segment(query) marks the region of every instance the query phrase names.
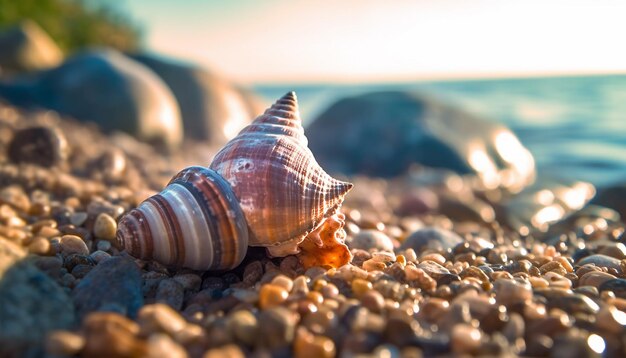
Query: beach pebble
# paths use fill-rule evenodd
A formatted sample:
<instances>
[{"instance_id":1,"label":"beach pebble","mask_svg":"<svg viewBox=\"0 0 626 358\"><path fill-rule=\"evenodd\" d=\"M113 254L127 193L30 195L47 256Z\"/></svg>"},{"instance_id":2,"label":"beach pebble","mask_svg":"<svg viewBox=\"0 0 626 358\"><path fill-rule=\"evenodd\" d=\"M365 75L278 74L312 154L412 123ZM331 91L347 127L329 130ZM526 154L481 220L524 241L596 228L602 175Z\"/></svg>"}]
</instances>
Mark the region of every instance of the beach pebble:
<instances>
[{"instance_id":1,"label":"beach pebble","mask_svg":"<svg viewBox=\"0 0 626 358\"><path fill-rule=\"evenodd\" d=\"M297 320L297 316L289 310L283 307L272 307L261 312L258 319L260 323L261 321L263 334L257 337L257 346L266 347L270 349L275 349L283 347L289 344L293 341L295 333L295 328Z\"/></svg>"},{"instance_id":2,"label":"beach pebble","mask_svg":"<svg viewBox=\"0 0 626 358\"><path fill-rule=\"evenodd\" d=\"M245 358L246 356L238 346L233 344L229 344L218 348L213 348L208 350L203 354L202 358L222 358L226 357L231 358Z\"/></svg>"},{"instance_id":3,"label":"beach pebble","mask_svg":"<svg viewBox=\"0 0 626 358\"><path fill-rule=\"evenodd\" d=\"M70 215L69 220L72 225L78 226L82 226L86 221L89 215L85 212L77 212Z\"/></svg>"},{"instance_id":4,"label":"beach pebble","mask_svg":"<svg viewBox=\"0 0 626 358\"><path fill-rule=\"evenodd\" d=\"M48 354L55 356L72 356L78 354L83 348L85 344L85 340L83 336L72 332L59 330L60 331L54 331L46 336L45 349Z\"/></svg>"},{"instance_id":5,"label":"beach pebble","mask_svg":"<svg viewBox=\"0 0 626 358\"><path fill-rule=\"evenodd\" d=\"M59 245L60 243L60 250L64 257L66 257L72 254L76 254L86 256L88 256L90 252L86 244L83 239L78 236L74 235L63 235L60 240Z\"/></svg>"},{"instance_id":6,"label":"beach pebble","mask_svg":"<svg viewBox=\"0 0 626 358\"><path fill-rule=\"evenodd\" d=\"M425 250L440 251L445 251L450 250L463 241L461 237L455 233L451 231L436 227L424 227L414 232L403 241L400 248L405 249L412 248L417 254Z\"/></svg>"},{"instance_id":7,"label":"beach pebble","mask_svg":"<svg viewBox=\"0 0 626 358\"><path fill-rule=\"evenodd\" d=\"M499 279L493 282L496 301L500 304L507 306L521 302L525 302L531 299L533 294L532 286L528 283L523 283L519 281L507 279Z\"/></svg>"},{"instance_id":8,"label":"beach pebble","mask_svg":"<svg viewBox=\"0 0 626 358\"><path fill-rule=\"evenodd\" d=\"M351 248L355 249L383 251L393 252L394 246L392 240L385 234L379 231L375 230L362 230L355 236L349 244Z\"/></svg>"},{"instance_id":9,"label":"beach pebble","mask_svg":"<svg viewBox=\"0 0 626 358\"><path fill-rule=\"evenodd\" d=\"M294 345L294 353L296 358L316 357L323 358L330 358L335 357L336 353L335 343L330 338L322 336L316 336L308 332L303 328L298 330Z\"/></svg>"},{"instance_id":10,"label":"beach pebble","mask_svg":"<svg viewBox=\"0 0 626 358\"><path fill-rule=\"evenodd\" d=\"M93 311L106 311L117 312L130 317L135 317L139 309L143 304L143 296L141 291L142 279L139 269L132 260L122 257L116 256L101 262L90 271L78 284L72 293L77 312L80 318Z\"/></svg>"},{"instance_id":11,"label":"beach pebble","mask_svg":"<svg viewBox=\"0 0 626 358\"><path fill-rule=\"evenodd\" d=\"M84 349L81 353L85 356L112 357L139 357L146 356L147 352L147 348L146 343L136 337L140 330L138 324L129 319L116 313L106 312L95 312L90 314L83 320L82 329L86 342Z\"/></svg>"},{"instance_id":12,"label":"beach pebble","mask_svg":"<svg viewBox=\"0 0 626 358\"><path fill-rule=\"evenodd\" d=\"M97 250L104 251L106 251L105 252L110 250L112 246L111 242L106 240L99 240L96 246Z\"/></svg>"},{"instance_id":13,"label":"beach pebble","mask_svg":"<svg viewBox=\"0 0 626 358\"><path fill-rule=\"evenodd\" d=\"M188 355L184 348L177 343L171 338L165 334L157 333L150 336L147 341L147 357L152 358L162 357L175 358L187 358Z\"/></svg>"},{"instance_id":14,"label":"beach pebble","mask_svg":"<svg viewBox=\"0 0 626 358\"><path fill-rule=\"evenodd\" d=\"M287 290L280 286L273 284L266 284L261 287L259 294L259 305L261 309L265 309L271 307L279 305L284 302L287 298L289 294Z\"/></svg>"},{"instance_id":15,"label":"beach pebble","mask_svg":"<svg viewBox=\"0 0 626 358\"><path fill-rule=\"evenodd\" d=\"M480 330L467 324L458 324L453 327L451 335L451 343L452 349L455 353L460 354L466 354L471 353L477 350L481 345L482 334Z\"/></svg>"},{"instance_id":16,"label":"beach pebble","mask_svg":"<svg viewBox=\"0 0 626 358\"><path fill-rule=\"evenodd\" d=\"M156 303L155 304L145 305L139 311L137 317L137 323L139 324L142 334L147 336L156 333L163 332L172 336L184 329L187 324L186 320L176 311L166 304Z\"/></svg>"},{"instance_id":17,"label":"beach pebble","mask_svg":"<svg viewBox=\"0 0 626 358\"><path fill-rule=\"evenodd\" d=\"M111 258L111 255L108 253L100 250L96 250L98 251L95 251L91 254L88 256L92 259L93 259L96 264L101 263L101 262L110 258Z\"/></svg>"},{"instance_id":18,"label":"beach pebble","mask_svg":"<svg viewBox=\"0 0 626 358\"><path fill-rule=\"evenodd\" d=\"M599 267L605 267L614 269L621 273L620 260L616 258L600 254L596 254L585 257L581 259L576 263L579 267L588 264L593 264Z\"/></svg>"},{"instance_id":19,"label":"beach pebble","mask_svg":"<svg viewBox=\"0 0 626 358\"><path fill-rule=\"evenodd\" d=\"M13 138L9 144L8 153L9 159L15 163L27 163L36 164L45 167L54 166L65 161L69 154L69 149L66 138L61 131L55 128L43 126L26 128L16 131Z\"/></svg>"},{"instance_id":20,"label":"beach pebble","mask_svg":"<svg viewBox=\"0 0 626 358\"><path fill-rule=\"evenodd\" d=\"M158 285L155 297L156 302L168 304L170 306L174 309L179 310L182 308L184 297L184 286L175 280L167 278L160 281Z\"/></svg>"},{"instance_id":21,"label":"beach pebble","mask_svg":"<svg viewBox=\"0 0 626 358\"><path fill-rule=\"evenodd\" d=\"M177 274L172 278L182 285L185 290L193 291L197 291L201 288L202 279L199 275L192 273L180 273L182 274Z\"/></svg>"},{"instance_id":22,"label":"beach pebble","mask_svg":"<svg viewBox=\"0 0 626 358\"><path fill-rule=\"evenodd\" d=\"M105 213L100 213L96 218L94 226L93 232L96 238L106 240L114 240L116 237L117 223L112 217Z\"/></svg>"},{"instance_id":23,"label":"beach pebble","mask_svg":"<svg viewBox=\"0 0 626 358\"><path fill-rule=\"evenodd\" d=\"M253 346L260 332L262 331L257 319L250 311L240 310L229 315L226 325L230 335L240 341L249 346Z\"/></svg>"},{"instance_id":24,"label":"beach pebble","mask_svg":"<svg viewBox=\"0 0 626 358\"><path fill-rule=\"evenodd\" d=\"M600 284L598 288L600 292L605 291L612 291L615 295L617 297L621 298L626 299L626 279L620 278L608 280Z\"/></svg>"},{"instance_id":25,"label":"beach pebble","mask_svg":"<svg viewBox=\"0 0 626 358\"><path fill-rule=\"evenodd\" d=\"M596 271L592 271L586 273L579 278L578 285L581 286L591 286L599 288L602 283L609 280L615 279L616 277L608 273Z\"/></svg>"}]
</instances>

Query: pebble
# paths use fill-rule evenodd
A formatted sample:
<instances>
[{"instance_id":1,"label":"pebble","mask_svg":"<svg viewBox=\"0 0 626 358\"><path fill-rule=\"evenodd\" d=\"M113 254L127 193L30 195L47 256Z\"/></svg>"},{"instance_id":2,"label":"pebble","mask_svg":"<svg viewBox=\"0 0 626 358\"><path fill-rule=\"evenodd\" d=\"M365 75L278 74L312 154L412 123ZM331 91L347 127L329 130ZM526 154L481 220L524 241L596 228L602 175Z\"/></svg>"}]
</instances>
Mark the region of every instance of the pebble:
<instances>
[{"instance_id":1,"label":"pebble","mask_svg":"<svg viewBox=\"0 0 626 358\"><path fill-rule=\"evenodd\" d=\"M616 258L600 254L596 254L585 257L581 259L576 263L579 267L588 264L593 264L599 267L611 268L621 272L620 260Z\"/></svg>"},{"instance_id":2,"label":"pebble","mask_svg":"<svg viewBox=\"0 0 626 358\"><path fill-rule=\"evenodd\" d=\"M286 300L289 295L288 291L284 288L280 286L273 284L267 284L262 286L259 295L259 307L262 309L273 307L281 304L286 301Z\"/></svg>"},{"instance_id":3,"label":"pebble","mask_svg":"<svg viewBox=\"0 0 626 358\"><path fill-rule=\"evenodd\" d=\"M110 241L103 240L99 240L96 246L97 250L104 251L106 252L110 250L112 246L112 245Z\"/></svg>"},{"instance_id":4,"label":"pebble","mask_svg":"<svg viewBox=\"0 0 626 358\"><path fill-rule=\"evenodd\" d=\"M606 281L617 278L615 276L604 272L593 271L585 273L579 280L578 283L579 286L592 286L597 288Z\"/></svg>"},{"instance_id":5,"label":"pebble","mask_svg":"<svg viewBox=\"0 0 626 358\"><path fill-rule=\"evenodd\" d=\"M94 225L93 232L96 238L110 241L115 240L116 236L117 226L116 220L106 213L100 213L96 218Z\"/></svg>"},{"instance_id":6,"label":"pebble","mask_svg":"<svg viewBox=\"0 0 626 358\"><path fill-rule=\"evenodd\" d=\"M164 334L157 333L150 336L147 341L147 353L146 357L153 358L167 357L170 358L186 358L188 357L187 353L184 348L177 343L171 338Z\"/></svg>"},{"instance_id":7,"label":"pebble","mask_svg":"<svg viewBox=\"0 0 626 358\"><path fill-rule=\"evenodd\" d=\"M303 328L298 330L294 345L294 354L296 358L330 358L335 357L336 353L335 343L330 338L322 336L316 336L306 331L307 330Z\"/></svg>"},{"instance_id":8,"label":"pebble","mask_svg":"<svg viewBox=\"0 0 626 358\"><path fill-rule=\"evenodd\" d=\"M259 333L263 332L256 317L251 312L244 310L239 310L229 315L226 325L229 333L231 336L249 346L253 346L258 338Z\"/></svg>"},{"instance_id":9,"label":"pebble","mask_svg":"<svg viewBox=\"0 0 626 358\"><path fill-rule=\"evenodd\" d=\"M30 253L38 255L47 255L51 254L51 246L50 242L46 239L42 237L37 237L29 244L28 249Z\"/></svg>"},{"instance_id":10,"label":"pebble","mask_svg":"<svg viewBox=\"0 0 626 358\"><path fill-rule=\"evenodd\" d=\"M213 348L206 351L202 357L205 358L222 358L226 357L231 358L244 358L246 357L242 351L239 347L233 344L229 344L218 348Z\"/></svg>"},{"instance_id":11,"label":"pebble","mask_svg":"<svg viewBox=\"0 0 626 358\"><path fill-rule=\"evenodd\" d=\"M199 275L192 273L180 273L182 274L177 274L172 278L182 285L185 290L197 292L200 288L202 283L202 279Z\"/></svg>"},{"instance_id":12,"label":"pebble","mask_svg":"<svg viewBox=\"0 0 626 358\"><path fill-rule=\"evenodd\" d=\"M626 279L617 278L615 279L608 280L600 284L598 288L600 292L606 291L610 291L614 293L616 297L626 299Z\"/></svg>"},{"instance_id":13,"label":"pebble","mask_svg":"<svg viewBox=\"0 0 626 358\"><path fill-rule=\"evenodd\" d=\"M349 244L350 248L356 249L380 251L384 251L393 252L394 248L393 241L385 234L377 230L367 229L369 230L361 230L352 240Z\"/></svg>"},{"instance_id":14,"label":"pebble","mask_svg":"<svg viewBox=\"0 0 626 358\"><path fill-rule=\"evenodd\" d=\"M108 311L121 313L132 318L136 317L138 310L143 304L143 296L141 291L142 283L142 278L139 270L133 261L124 257L116 256L102 262L93 268L78 284L71 294L79 317L83 317L93 311Z\"/></svg>"},{"instance_id":15,"label":"pebble","mask_svg":"<svg viewBox=\"0 0 626 358\"><path fill-rule=\"evenodd\" d=\"M184 288L182 284L173 279L168 278L160 281L157 288L155 297L155 301L157 302L166 304L170 306L174 309L179 310L182 308L184 299Z\"/></svg>"},{"instance_id":16,"label":"pebble","mask_svg":"<svg viewBox=\"0 0 626 358\"><path fill-rule=\"evenodd\" d=\"M273 279L271 283L274 285L282 287L282 288L288 292L291 292L294 287L294 281L288 277L284 275L278 275ZM298 284L301 286L302 288L302 284ZM300 287L300 291L303 291L302 290Z\"/></svg>"},{"instance_id":17,"label":"pebble","mask_svg":"<svg viewBox=\"0 0 626 358\"><path fill-rule=\"evenodd\" d=\"M15 163L27 163L36 164L45 167L55 166L65 161L69 154L69 149L66 138L61 131L53 127L41 126L34 126L16 131L8 146L7 154L10 160Z\"/></svg>"},{"instance_id":18,"label":"pebble","mask_svg":"<svg viewBox=\"0 0 626 358\"><path fill-rule=\"evenodd\" d=\"M137 324L131 320L119 314L108 312L95 312L90 314L83 320L82 329L86 342L83 350L81 354L88 357L142 357L147 355L148 350L145 342L136 337L140 330Z\"/></svg>"},{"instance_id":19,"label":"pebble","mask_svg":"<svg viewBox=\"0 0 626 358\"><path fill-rule=\"evenodd\" d=\"M528 283L523 283L516 280L503 279L499 279L493 282L496 301L500 304L507 306L522 302L526 302L532 299L533 293L532 286Z\"/></svg>"},{"instance_id":20,"label":"pebble","mask_svg":"<svg viewBox=\"0 0 626 358\"><path fill-rule=\"evenodd\" d=\"M100 263L112 257L111 256L109 253L100 250L96 250L98 251L95 251L91 254L88 256L92 259L97 263Z\"/></svg>"},{"instance_id":21,"label":"pebble","mask_svg":"<svg viewBox=\"0 0 626 358\"><path fill-rule=\"evenodd\" d=\"M72 225L78 226L82 226L86 221L89 215L85 212L77 212L72 214L71 213L69 220Z\"/></svg>"},{"instance_id":22,"label":"pebble","mask_svg":"<svg viewBox=\"0 0 626 358\"><path fill-rule=\"evenodd\" d=\"M272 307L261 312L259 316L259 322L262 322L262 328L263 334L257 337L257 346L266 347L272 350L284 347L293 341L295 333L295 326L297 321L297 317L294 313L283 307Z\"/></svg>"},{"instance_id":23,"label":"pebble","mask_svg":"<svg viewBox=\"0 0 626 358\"><path fill-rule=\"evenodd\" d=\"M451 335L451 343L452 349L455 353L460 354L469 354L474 352L478 350L481 345L482 334L480 330L467 324L458 324L453 327Z\"/></svg>"},{"instance_id":24,"label":"pebble","mask_svg":"<svg viewBox=\"0 0 626 358\"><path fill-rule=\"evenodd\" d=\"M90 252L87 246L83 240L79 236L73 235L63 235L60 240L59 245L60 243L60 250L64 257L74 254L88 256Z\"/></svg>"},{"instance_id":25,"label":"pebble","mask_svg":"<svg viewBox=\"0 0 626 358\"><path fill-rule=\"evenodd\" d=\"M186 320L175 310L166 304L157 303L143 306L139 311L137 317L137 322L140 326L140 330L143 335L148 336L154 333L158 333L162 332L173 336L184 329L187 324Z\"/></svg>"},{"instance_id":26,"label":"pebble","mask_svg":"<svg viewBox=\"0 0 626 358\"><path fill-rule=\"evenodd\" d=\"M369 291L372 290L373 287L371 282L361 279L356 279L352 281L351 287L352 291L356 298L359 298Z\"/></svg>"},{"instance_id":27,"label":"pebble","mask_svg":"<svg viewBox=\"0 0 626 358\"><path fill-rule=\"evenodd\" d=\"M58 356L73 356L79 353L83 348L85 344L85 340L81 335L68 331L57 330L59 331L54 331L47 335L45 345L45 350L49 355Z\"/></svg>"},{"instance_id":28,"label":"pebble","mask_svg":"<svg viewBox=\"0 0 626 358\"><path fill-rule=\"evenodd\" d=\"M405 249L412 248L417 253L423 252L424 250L441 251L445 251L450 250L459 244L463 242L462 238L454 232L437 227L426 227L419 229L407 237L402 243L400 248Z\"/></svg>"}]
</instances>

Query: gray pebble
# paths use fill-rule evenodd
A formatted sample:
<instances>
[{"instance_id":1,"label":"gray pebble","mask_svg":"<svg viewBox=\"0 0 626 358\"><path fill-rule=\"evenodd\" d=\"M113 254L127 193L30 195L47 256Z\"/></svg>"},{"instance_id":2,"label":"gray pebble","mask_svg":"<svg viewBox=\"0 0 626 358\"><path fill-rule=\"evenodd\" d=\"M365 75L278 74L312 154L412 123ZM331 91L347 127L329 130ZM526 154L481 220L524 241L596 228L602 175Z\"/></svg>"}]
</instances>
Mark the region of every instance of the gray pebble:
<instances>
[{"instance_id":1,"label":"gray pebble","mask_svg":"<svg viewBox=\"0 0 626 358\"><path fill-rule=\"evenodd\" d=\"M184 288L182 284L173 279L163 279L159 284L157 289L155 298L157 302L164 303L170 305L173 309L179 310L182 308L184 297Z\"/></svg>"}]
</instances>

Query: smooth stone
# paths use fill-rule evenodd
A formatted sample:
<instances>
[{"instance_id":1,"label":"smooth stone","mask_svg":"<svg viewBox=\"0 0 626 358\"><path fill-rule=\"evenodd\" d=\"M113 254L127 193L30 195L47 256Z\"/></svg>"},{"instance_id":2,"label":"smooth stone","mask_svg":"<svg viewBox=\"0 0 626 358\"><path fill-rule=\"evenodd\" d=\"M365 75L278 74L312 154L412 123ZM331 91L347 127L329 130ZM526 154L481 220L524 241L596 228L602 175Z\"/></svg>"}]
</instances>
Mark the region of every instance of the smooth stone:
<instances>
[{"instance_id":1,"label":"smooth stone","mask_svg":"<svg viewBox=\"0 0 626 358\"><path fill-rule=\"evenodd\" d=\"M104 251L106 251L105 252L110 250L112 246L111 242L106 240L99 240L96 246L97 250Z\"/></svg>"},{"instance_id":2,"label":"smooth stone","mask_svg":"<svg viewBox=\"0 0 626 358\"><path fill-rule=\"evenodd\" d=\"M503 305L508 306L522 302L526 302L532 299L533 293L532 286L528 283L523 283L519 281L507 279L498 279L493 282L493 290L495 293L496 302Z\"/></svg>"},{"instance_id":3,"label":"smooth stone","mask_svg":"<svg viewBox=\"0 0 626 358\"><path fill-rule=\"evenodd\" d=\"M14 163L27 163L39 165L45 167L49 167L57 165L66 161L69 155L69 147L66 139L62 132L56 128L45 126L35 126L22 129L16 131L8 146L7 153L10 160Z\"/></svg>"},{"instance_id":4,"label":"smooth stone","mask_svg":"<svg viewBox=\"0 0 626 358\"><path fill-rule=\"evenodd\" d=\"M64 257L67 257L73 254L79 255L88 256L90 252L85 242L79 236L73 235L63 235L60 240L60 246L61 252Z\"/></svg>"},{"instance_id":5,"label":"smooth stone","mask_svg":"<svg viewBox=\"0 0 626 358\"><path fill-rule=\"evenodd\" d=\"M598 288L603 283L609 280L615 279L616 277L610 274L603 272L596 271L592 271L586 273L580 277L578 282L578 286L592 286Z\"/></svg>"},{"instance_id":6,"label":"smooth stone","mask_svg":"<svg viewBox=\"0 0 626 358\"><path fill-rule=\"evenodd\" d=\"M74 308L71 300L64 290L51 278L27 261L15 262L15 258L6 260L5 240L0 239L0 267L13 260L11 266L5 266L0 272L0 315L2 324L0 324L0 356L36 356L41 355L42 344L47 333L53 330L62 329L69 329L75 322Z\"/></svg>"},{"instance_id":7,"label":"smooth stone","mask_svg":"<svg viewBox=\"0 0 626 358\"><path fill-rule=\"evenodd\" d=\"M112 257L111 256L109 253L99 250L97 250L90 254L89 257L94 260L95 263L98 264Z\"/></svg>"},{"instance_id":8,"label":"smooth stone","mask_svg":"<svg viewBox=\"0 0 626 358\"><path fill-rule=\"evenodd\" d=\"M46 353L55 356L73 356L79 353L85 345L85 339L81 335L71 332L58 330L60 331L55 331L49 334L46 339L45 346Z\"/></svg>"},{"instance_id":9,"label":"smooth stone","mask_svg":"<svg viewBox=\"0 0 626 358\"><path fill-rule=\"evenodd\" d=\"M471 353L477 350L481 345L482 334L480 330L468 324L458 324L453 327L451 335L451 344L453 352L460 354L464 354Z\"/></svg>"},{"instance_id":10,"label":"smooth stone","mask_svg":"<svg viewBox=\"0 0 626 358\"><path fill-rule=\"evenodd\" d=\"M368 251L372 249L379 251L386 251L393 252L394 245L391 239L385 234L377 230L362 230L348 243L352 249L360 249Z\"/></svg>"},{"instance_id":11,"label":"smooth stone","mask_svg":"<svg viewBox=\"0 0 626 358\"><path fill-rule=\"evenodd\" d=\"M594 316L599 310L599 306L590 298L584 295L580 294L571 294L558 297L559 296L548 299L547 307L560 309L570 314L581 313L589 314Z\"/></svg>"},{"instance_id":12,"label":"smooth stone","mask_svg":"<svg viewBox=\"0 0 626 358\"><path fill-rule=\"evenodd\" d=\"M297 316L289 310L283 307L274 307L261 311L258 319L262 326L262 330L263 334L257 337L257 345L261 347L266 347L272 350L287 346L293 341L295 333L295 328L297 321Z\"/></svg>"},{"instance_id":13,"label":"smooth stone","mask_svg":"<svg viewBox=\"0 0 626 358\"><path fill-rule=\"evenodd\" d=\"M182 307L184 299L184 288L182 284L173 279L168 278L160 281L157 288L155 298L156 302L168 304L168 305L177 310L180 310Z\"/></svg>"},{"instance_id":14,"label":"smooth stone","mask_svg":"<svg viewBox=\"0 0 626 358\"><path fill-rule=\"evenodd\" d=\"M53 278L59 278L61 275L61 270L63 266L63 261L60 257L54 256L34 256L30 258L30 259L33 264L40 270L47 274L49 276ZM1 255L0 260L1 262Z\"/></svg>"},{"instance_id":15,"label":"smooth stone","mask_svg":"<svg viewBox=\"0 0 626 358\"><path fill-rule=\"evenodd\" d=\"M177 274L172 278L182 285L185 290L196 291L200 289L202 283L202 279L199 275L192 273L183 273L181 274Z\"/></svg>"},{"instance_id":16,"label":"smooth stone","mask_svg":"<svg viewBox=\"0 0 626 358\"><path fill-rule=\"evenodd\" d=\"M421 269L434 279L438 280L446 276L451 274L450 271L441 265L433 261L422 261L416 267Z\"/></svg>"},{"instance_id":17,"label":"smooth stone","mask_svg":"<svg viewBox=\"0 0 626 358\"><path fill-rule=\"evenodd\" d=\"M132 58L148 67L158 75L169 87L176 99L180 108L185 137L206 141L212 144L220 145L232 138L246 125L265 110L262 101L251 93L236 86L216 74L199 67L179 61L169 59L159 56L144 54L132 55Z\"/></svg>"},{"instance_id":18,"label":"smooth stone","mask_svg":"<svg viewBox=\"0 0 626 358\"><path fill-rule=\"evenodd\" d=\"M96 218L94 225L93 232L96 238L110 241L115 240L116 237L117 225L116 221L109 215L105 213L100 213Z\"/></svg>"},{"instance_id":19,"label":"smooth stone","mask_svg":"<svg viewBox=\"0 0 626 358\"><path fill-rule=\"evenodd\" d=\"M369 93L339 100L314 120L307 130L311 150L320 164L329 172L350 175L361 174L380 177L391 177L403 174L414 162L429 167L449 169L460 174L476 174L486 187L493 187L501 185L517 192L535 178L535 167L533 157L512 132L503 126L490 122L427 97L408 92L390 91ZM507 180L501 180L505 175Z\"/></svg>"},{"instance_id":20,"label":"smooth stone","mask_svg":"<svg viewBox=\"0 0 626 358\"><path fill-rule=\"evenodd\" d=\"M596 255L591 255L583 258L578 261L575 265L582 266L588 264L593 264L599 267L603 267L610 268L617 270L617 272L621 272L620 260L613 257L608 256L599 254L594 254Z\"/></svg>"},{"instance_id":21,"label":"smooth stone","mask_svg":"<svg viewBox=\"0 0 626 358\"><path fill-rule=\"evenodd\" d=\"M61 50L47 33L33 21L26 20L0 33L0 67L3 72L11 73L36 71L54 67L58 65L63 59L63 55Z\"/></svg>"},{"instance_id":22,"label":"smooth stone","mask_svg":"<svg viewBox=\"0 0 626 358\"><path fill-rule=\"evenodd\" d=\"M148 349L147 357L157 357L180 358L188 358L188 355L184 348L167 335L161 333L157 333L150 336L147 341L147 351Z\"/></svg>"},{"instance_id":23,"label":"smooth stone","mask_svg":"<svg viewBox=\"0 0 626 358\"><path fill-rule=\"evenodd\" d=\"M102 262L93 268L78 284L73 291L72 294L77 313L81 318L93 311L107 311L116 312L134 318L143 303L143 296L141 291L142 283L141 274L136 264L128 258L116 256Z\"/></svg>"},{"instance_id":24,"label":"smooth stone","mask_svg":"<svg viewBox=\"0 0 626 358\"><path fill-rule=\"evenodd\" d=\"M28 108L37 107L49 109L80 120L94 122L107 132L120 131L126 132L148 142L161 144L170 147L177 147L182 140L183 132L178 106L170 90L157 75L142 65L111 49L86 51L75 55L56 68L39 73L35 76L14 78L0 83L0 97L15 105Z\"/></svg>"},{"instance_id":25,"label":"smooth stone","mask_svg":"<svg viewBox=\"0 0 626 358\"><path fill-rule=\"evenodd\" d=\"M88 315L83 321L81 330L85 338L86 344L80 355L87 357L145 357L147 353L146 343L137 337L140 330L138 324L131 320L119 314L110 312L95 312Z\"/></svg>"},{"instance_id":26,"label":"smooth stone","mask_svg":"<svg viewBox=\"0 0 626 358\"><path fill-rule=\"evenodd\" d=\"M600 292L605 291L612 291L617 297L621 298L626 299L626 279L617 278L615 279L608 280L602 283L598 288Z\"/></svg>"},{"instance_id":27,"label":"smooth stone","mask_svg":"<svg viewBox=\"0 0 626 358\"><path fill-rule=\"evenodd\" d=\"M253 346L258 337L259 333L263 332L256 317L250 312L243 309L229 315L226 325L230 335L240 341L249 346Z\"/></svg>"},{"instance_id":28,"label":"smooth stone","mask_svg":"<svg viewBox=\"0 0 626 358\"><path fill-rule=\"evenodd\" d=\"M402 243L400 249L405 249L412 248L417 254L424 250L443 251L450 250L459 244L463 242L463 239L455 233L451 231L436 227L426 227L417 230L407 237Z\"/></svg>"},{"instance_id":29,"label":"smooth stone","mask_svg":"<svg viewBox=\"0 0 626 358\"><path fill-rule=\"evenodd\" d=\"M137 321L143 334L147 336L154 333L163 332L173 336L184 329L187 324L186 320L176 311L169 306L161 303L155 303L157 304L144 305L139 311Z\"/></svg>"}]
</instances>

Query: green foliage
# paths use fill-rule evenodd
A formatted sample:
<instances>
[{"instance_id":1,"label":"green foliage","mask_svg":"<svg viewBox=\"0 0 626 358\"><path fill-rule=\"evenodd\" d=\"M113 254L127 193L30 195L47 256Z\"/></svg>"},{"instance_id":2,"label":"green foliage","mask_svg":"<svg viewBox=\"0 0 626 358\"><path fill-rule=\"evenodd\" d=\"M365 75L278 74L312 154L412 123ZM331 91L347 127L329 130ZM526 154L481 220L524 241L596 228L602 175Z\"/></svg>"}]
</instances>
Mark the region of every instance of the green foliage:
<instances>
[{"instance_id":1,"label":"green foliage","mask_svg":"<svg viewBox=\"0 0 626 358\"><path fill-rule=\"evenodd\" d=\"M135 50L139 45L141 35L138 27L129 18L98 1L74 0L0 0L0 29L14 25L25 19L31 19L40 25L57 43L64 52L71 52L86 46L106 46L116 48L123 51Z\"/></svg>"}]
</instances>

